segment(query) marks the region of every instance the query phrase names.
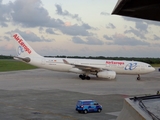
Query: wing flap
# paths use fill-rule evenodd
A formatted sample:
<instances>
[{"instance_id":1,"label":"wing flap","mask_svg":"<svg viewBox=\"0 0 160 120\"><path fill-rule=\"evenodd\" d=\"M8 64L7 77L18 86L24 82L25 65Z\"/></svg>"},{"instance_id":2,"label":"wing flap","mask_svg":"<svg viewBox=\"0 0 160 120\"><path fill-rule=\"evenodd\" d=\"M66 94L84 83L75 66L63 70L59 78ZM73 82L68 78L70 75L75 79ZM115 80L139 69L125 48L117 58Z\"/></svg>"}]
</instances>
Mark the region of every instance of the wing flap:
<instances>
[{"instance_id":1,"label":"wing flap","mask_svg":"<svg viewBox=\"0 0 160 120\"><path fill-rule=\"evenodd\" d=\"M66 64L72 65L76 68L80 69L84 71L97 72L104 70L110 71L108 69L98 68L100 67L95 67L87 65L82 65L71 63L70 64L67 60L63 59L63 62Z\"/></svg>"}]
</instances>

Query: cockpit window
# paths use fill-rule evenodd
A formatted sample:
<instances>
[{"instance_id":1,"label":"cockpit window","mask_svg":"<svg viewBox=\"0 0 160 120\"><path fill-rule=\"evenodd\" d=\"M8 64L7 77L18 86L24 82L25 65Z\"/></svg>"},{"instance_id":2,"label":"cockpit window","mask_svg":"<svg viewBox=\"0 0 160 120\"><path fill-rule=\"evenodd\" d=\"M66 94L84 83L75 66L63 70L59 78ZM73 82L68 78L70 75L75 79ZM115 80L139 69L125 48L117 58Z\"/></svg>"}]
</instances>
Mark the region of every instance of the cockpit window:
<instances>
[{"instance_id":1,"label":"cockpit window","mask_svg":"<svg viewBox=\"0 0 160 120\"><path fill-rule=\"evenodd\" d=\"M148 65L148 67L153 67L150 65Z\"/></svg>"}]
</instances>

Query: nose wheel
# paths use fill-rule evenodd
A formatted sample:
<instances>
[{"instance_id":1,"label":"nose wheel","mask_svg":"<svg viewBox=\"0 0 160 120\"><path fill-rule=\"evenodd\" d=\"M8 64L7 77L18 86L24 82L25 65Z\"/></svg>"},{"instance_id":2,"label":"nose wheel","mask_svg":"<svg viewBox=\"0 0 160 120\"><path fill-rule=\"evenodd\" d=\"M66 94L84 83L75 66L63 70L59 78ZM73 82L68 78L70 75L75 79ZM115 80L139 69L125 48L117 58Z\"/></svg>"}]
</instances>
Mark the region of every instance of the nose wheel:
<instances>
[{"instance_id":1,"label":"nose wheel","mask_svg":"<svg viewBox=\"0 0 160 120\"><path fill-rule=\"evenodd\" d=\"M139 73L137 79L138 80L140 80L141 79Z\"/></svg>"},{"instance_id":2,"label":"nose wheel","mask_svg":"<svg viewBox=\"0 0 160 120\"><path fill-rule=\"evenodd\" d=\"M90 77L86 75L82 74L84 75L79 75L79 79L80 78L83 80L88 79L86 80L90 80Z\"/></svg>"}]
</instances>

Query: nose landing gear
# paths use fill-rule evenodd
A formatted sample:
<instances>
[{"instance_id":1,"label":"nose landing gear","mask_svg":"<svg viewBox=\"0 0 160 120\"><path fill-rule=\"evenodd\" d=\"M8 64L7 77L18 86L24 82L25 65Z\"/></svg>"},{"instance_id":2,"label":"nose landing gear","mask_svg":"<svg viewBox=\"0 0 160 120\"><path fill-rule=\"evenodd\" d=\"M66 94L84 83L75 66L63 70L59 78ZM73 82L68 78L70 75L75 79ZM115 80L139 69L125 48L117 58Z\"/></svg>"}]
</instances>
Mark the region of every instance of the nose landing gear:
<instances>
[{"instance_id":1,"label":"nose landing gear","mask_svg":"<svg viewBox=\"0 0 160 120\"><path fill-rule=\"evenodd\" d=\"M140 80L141 79L139 73L137 79L138 80Z\"/></svg>"}]
</instances>

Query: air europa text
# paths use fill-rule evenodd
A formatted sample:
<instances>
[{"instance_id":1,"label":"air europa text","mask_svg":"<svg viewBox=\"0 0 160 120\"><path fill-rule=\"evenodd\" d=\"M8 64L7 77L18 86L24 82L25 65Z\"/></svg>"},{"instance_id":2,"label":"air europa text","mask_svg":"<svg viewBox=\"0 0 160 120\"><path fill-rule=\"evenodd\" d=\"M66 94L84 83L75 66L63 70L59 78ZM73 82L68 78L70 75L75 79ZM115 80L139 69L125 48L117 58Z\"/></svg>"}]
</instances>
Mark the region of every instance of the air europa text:
<instances>
[{"instance_id":1,"label":"air europa text","mask_svg":"<svg viewBox=\"0 0 160 120\"><path fill-rule=\"evenodd\" d=\"M17 42L25 49L23 50L27 51L30 55L31 51L26 45L23 41L23 39L22 39L16 34L13 35L13 36L15 40L19 41Z\"/></svg>"},{"instance_id":2,"label":"air europa text","mask_svg":"<svg viewBox=\"0 0 160 120\"><path fill-rule=\"evenodd\" d=\"M113 64L124 65L124 62L111 61L106 61L106 64Z\"/></svg>"}]
</instances>

